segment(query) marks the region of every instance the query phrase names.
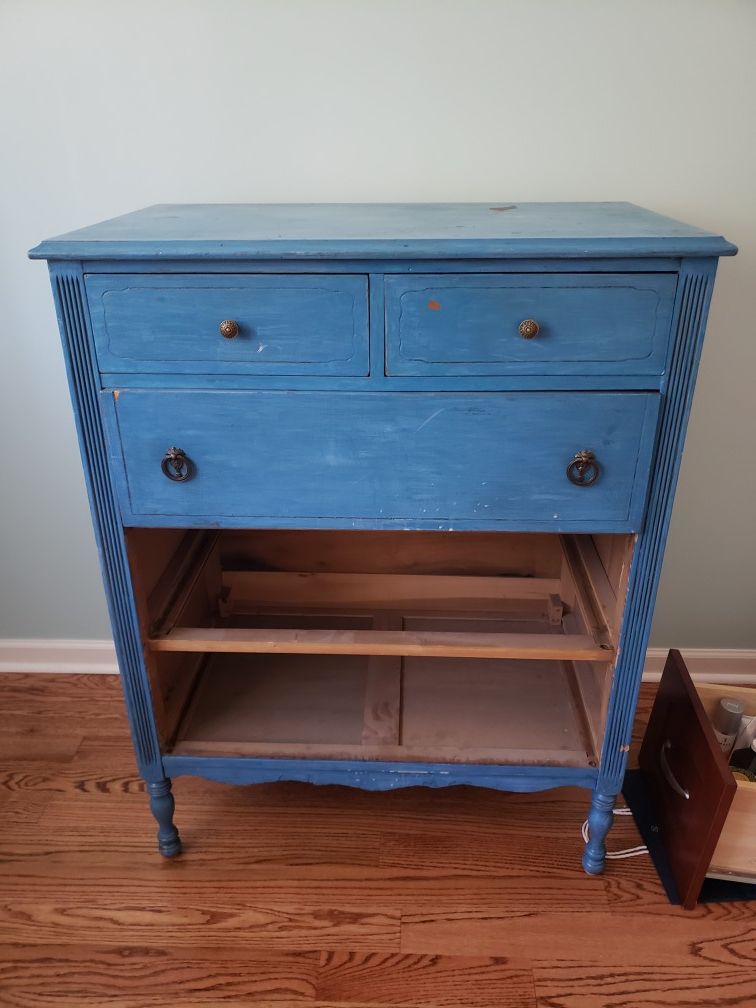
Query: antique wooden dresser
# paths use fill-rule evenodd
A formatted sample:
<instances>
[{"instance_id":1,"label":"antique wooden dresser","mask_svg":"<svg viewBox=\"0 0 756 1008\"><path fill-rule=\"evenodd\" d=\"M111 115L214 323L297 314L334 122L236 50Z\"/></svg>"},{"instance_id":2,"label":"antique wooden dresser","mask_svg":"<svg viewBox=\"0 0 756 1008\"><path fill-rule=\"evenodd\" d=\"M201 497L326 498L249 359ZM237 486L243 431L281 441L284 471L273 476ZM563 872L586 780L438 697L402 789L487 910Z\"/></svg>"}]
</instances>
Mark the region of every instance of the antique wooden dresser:
<instances>
[{"instance_id":1,"label":"antique wooden dresser","mask_svg":"<svg viewBox=\"0 0 756 1008\"><path fill-rule=\"evenodd\" d=\"M723 238L624 203L591 204L245 205L159 205L43 242L30 255L48 260L135 751L158 825L158 849L168 857L180 851L170 779L184 773L240 784L279 780L346 784L369 789L467 784L525 792L569 784L592 789L585 871L601 872L613 804L621 784L681 452L718 257L736 252Z\"/></svg>"}]
</instances>

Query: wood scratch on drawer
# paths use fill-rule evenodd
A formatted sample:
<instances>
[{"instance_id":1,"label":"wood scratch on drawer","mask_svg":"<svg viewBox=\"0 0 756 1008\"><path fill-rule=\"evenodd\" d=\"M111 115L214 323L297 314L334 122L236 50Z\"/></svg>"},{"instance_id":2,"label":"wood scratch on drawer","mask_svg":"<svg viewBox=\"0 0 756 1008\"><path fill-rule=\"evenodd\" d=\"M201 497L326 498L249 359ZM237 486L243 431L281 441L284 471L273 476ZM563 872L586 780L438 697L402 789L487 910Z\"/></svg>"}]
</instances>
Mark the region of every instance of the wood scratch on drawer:
<instances>
[{"instance_id":1,"label":"wood scratch on drawer","mask_svg":"<svg viewBox=\"0 0 756 1008\"><path fill-rule=\"evenodd\" d=\"M432 422L437 416L444 412L444 408L438 409L416 429L415 433L419 433L422 429Z\"/></svg>"}]
</instances>

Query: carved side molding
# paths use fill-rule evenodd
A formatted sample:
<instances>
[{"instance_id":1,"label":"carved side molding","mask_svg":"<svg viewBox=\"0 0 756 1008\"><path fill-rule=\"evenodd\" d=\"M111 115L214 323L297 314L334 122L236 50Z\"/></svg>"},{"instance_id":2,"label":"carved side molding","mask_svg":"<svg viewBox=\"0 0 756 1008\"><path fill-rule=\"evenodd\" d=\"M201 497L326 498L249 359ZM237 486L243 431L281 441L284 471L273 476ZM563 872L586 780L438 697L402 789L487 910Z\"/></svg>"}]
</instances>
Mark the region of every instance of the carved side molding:
<instances>
[{"instance_id":1,"label":"carved side molding","mask_svg":"<svg viewBox=\"0 0 756 1008\"><path fill-rule=\"evenodd\" d=\"M680 273L673 322L674 339L669 364L667 388L662 403L655 456L644 528L638 538L630 574L625 618L620 637L616 677L618 685L613 694L609 710L600 770L599 789L608 790L620 787L624 775L633 722L674 497L717 264L717 259L697 259L684 262Z\"/></svg>"},{"instance_id":2,"label":"carved side molding","mask_svg":"<svg viewBox=\"0 0 756 1008\"><path fill-rule=\"evenodd\" d=\"M107 450L97 397L97 371L94 360L81 272L78 265L51 265L50 273L90 504L116 649L139 769L147 780L161 780L164 776L156 727L152 713L149 684L144 664L122 529L107 465Z\"/></svg>"}]
</instances>

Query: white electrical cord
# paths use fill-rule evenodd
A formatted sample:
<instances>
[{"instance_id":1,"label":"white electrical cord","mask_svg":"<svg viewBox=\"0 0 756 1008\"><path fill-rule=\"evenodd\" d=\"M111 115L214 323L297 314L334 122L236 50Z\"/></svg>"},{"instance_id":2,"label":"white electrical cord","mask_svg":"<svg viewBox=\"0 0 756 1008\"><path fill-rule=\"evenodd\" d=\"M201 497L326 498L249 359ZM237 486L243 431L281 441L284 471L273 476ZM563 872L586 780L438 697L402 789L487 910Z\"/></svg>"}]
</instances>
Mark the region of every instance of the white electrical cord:
<instances>
[{"instance_id":1,"label":"white electrical cord","mask_svg":"<svg viewBox=\"0 0 756 1008\"><path fill-rule=\"evenodd\" d=\"M606 859L621 859L634 857L649 853L646 845L637 845L637 846L613 852L606 852ZM584 843L588 843L589 839L589 824L587 819L583 824L581 831ZM613 815L632 815L632 811L628 808L613 808Z\"/></svg>"}]
</instances>

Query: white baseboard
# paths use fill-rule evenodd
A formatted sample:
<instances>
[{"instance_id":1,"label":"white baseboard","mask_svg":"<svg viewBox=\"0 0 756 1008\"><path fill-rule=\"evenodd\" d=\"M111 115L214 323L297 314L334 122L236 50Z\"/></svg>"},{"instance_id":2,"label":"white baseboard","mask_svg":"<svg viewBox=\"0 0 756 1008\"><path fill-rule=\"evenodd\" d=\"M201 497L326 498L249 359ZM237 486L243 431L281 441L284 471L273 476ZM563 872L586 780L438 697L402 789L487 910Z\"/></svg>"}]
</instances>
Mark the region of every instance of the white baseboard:
<instances>
[{"instance_id":1,"label":"white baseboard","mask_svg":"<svg viewBox=\"0 0 756 1008\"><path fill-rule=\"evenodd\" d=\"M0 672L43 673L72 673L113 674L118 673L118 669L113 642L108 640L26 639L0 639Z\"/></svg>"},{"instance_id":2,"label":"white baseboard","mask_svg":"<svg viewBox=\"0 0 756 1008\"><path fill-rule=\"evenodd\" d=\"M0 672L117 674L118 670L113 643L107 640L26 639L0 639ZM722 683L756 682L756 649L694 649L680 649L694 680ZM643 678L647 682L658 682L667 654L667 648L650 648L647 653Z\"/></svg>"},{"instance_id":3,"label":"white baseboard","mask_svg":"<svg viewBox=\"0 0 756 1008\"><path fill-rule=\"evenodd\" d=\"M756 649L728 649L680 648L688 670L695 681L718 683L756 683ZM649 648L646 655L643 677L644 682L659 682L668 652L668 648Z\"/></svg>"}]
</instances>

